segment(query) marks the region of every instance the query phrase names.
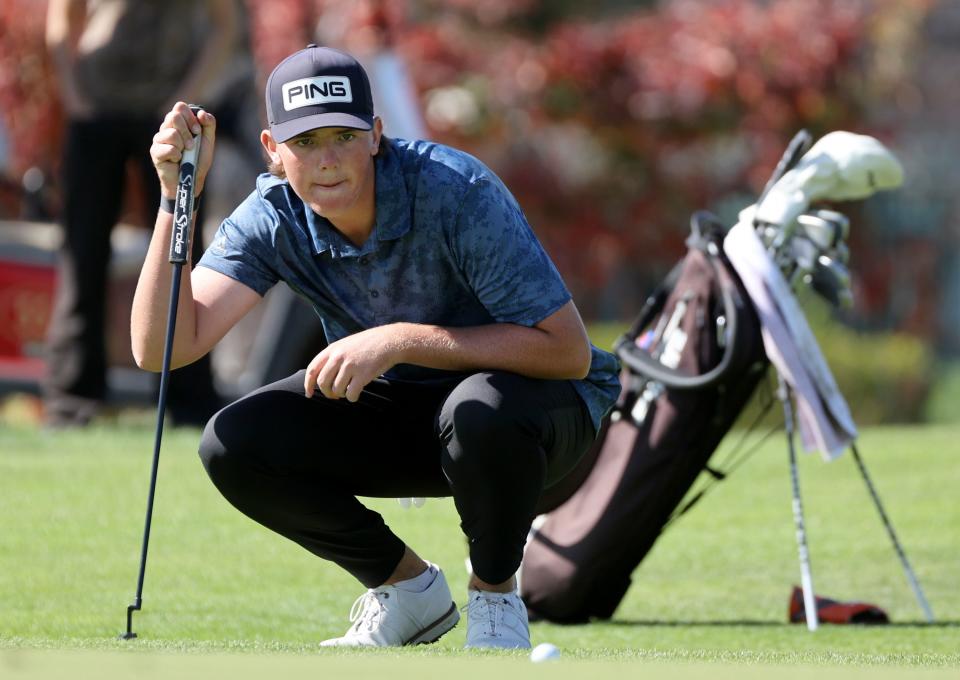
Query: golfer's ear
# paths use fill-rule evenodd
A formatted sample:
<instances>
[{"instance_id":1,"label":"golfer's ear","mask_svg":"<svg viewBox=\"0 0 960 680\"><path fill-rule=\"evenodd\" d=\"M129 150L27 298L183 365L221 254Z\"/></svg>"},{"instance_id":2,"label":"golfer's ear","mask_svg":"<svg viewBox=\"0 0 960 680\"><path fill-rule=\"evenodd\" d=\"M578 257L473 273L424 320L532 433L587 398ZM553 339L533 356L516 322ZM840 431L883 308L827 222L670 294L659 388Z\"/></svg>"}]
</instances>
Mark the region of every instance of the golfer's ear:
<instances>
[{"instance_id":1,"label":"golfer's ear","mask_svg":"<svg viewBox=\"0 0 960 680\"><path fill-rule=\"evenodd\" d=\"M383 128L381 117L375 117L373 123L371 139L371 145L370 152L372 156L376 156L379 149Z\"/></svg>"},{"instance_id":2,"label":"golfer's ear","mask_svg":"<svg viewBox=\"0 0 960 680\"><path fill-rule=\"evenodd\" d=\"M269 129L264 129L261 133L260 140L271 161L278 164L280 161L279 155L277 152L277 144Z\"/></svg>"}]
</instances>

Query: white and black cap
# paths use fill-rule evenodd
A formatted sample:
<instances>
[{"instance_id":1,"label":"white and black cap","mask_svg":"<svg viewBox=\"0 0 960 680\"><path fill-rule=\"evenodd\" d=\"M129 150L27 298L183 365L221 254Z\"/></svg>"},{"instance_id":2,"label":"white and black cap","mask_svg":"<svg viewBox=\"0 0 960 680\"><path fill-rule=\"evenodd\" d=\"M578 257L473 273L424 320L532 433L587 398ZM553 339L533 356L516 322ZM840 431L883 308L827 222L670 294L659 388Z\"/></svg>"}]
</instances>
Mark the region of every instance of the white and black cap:
<instances>
[{"instance_id":1,"label":"white and black cap","mask_svg":"<svg viewBox=\"0 0 960 680\"><path fill-rule=\"evenodd\" d=\"M280 63L269 76L266 87L266 109L271 132L276 142L283 142L311 129L326 127L344 127L368 130L372 128L374 117L372 94L367 74L357 60L348 54L331 48L309 45L304 49L296 52Z\"/></svg>"}]
</instances>

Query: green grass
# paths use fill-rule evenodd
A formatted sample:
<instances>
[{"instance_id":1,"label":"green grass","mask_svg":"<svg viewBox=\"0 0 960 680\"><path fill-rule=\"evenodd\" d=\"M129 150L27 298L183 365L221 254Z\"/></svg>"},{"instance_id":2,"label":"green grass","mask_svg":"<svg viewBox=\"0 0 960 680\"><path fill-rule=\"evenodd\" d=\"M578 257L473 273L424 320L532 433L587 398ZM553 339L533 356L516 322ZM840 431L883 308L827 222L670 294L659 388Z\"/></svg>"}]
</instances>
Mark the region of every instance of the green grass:
<instances>
[{"instance_id":1,"label":"green grass","mask_svg":"<svg viewBox=\"0 0 960 680\"><path fill-rule=\"evenodd\" d=\"M675 677L766 677L773 668L779 677L956 677L960 662L960 529L958 425L869 429L861 437L861 450L939 621L927 627L851 459L828 463L803 455L800 466L816 590L827 597L874 602L888 610L894 625L879 627L825 626L812 635L803 626L785 624L788 593L799 578L783 437L771 438L740 471L670 530L635 573L633 586L612 622L566 627L537 623L531 628L535 643L549 640L564 650L561 662L533 667L522 653L463 652L464 627L460 625L436 645L411 650L319 651L316 642L345 631L347 611L361 589L352 578L246 519L227 504L210 484L195 454L198 430L168 429L165 433L142 613L135 613L136 641L116 641L135 589L153 436L151 424L135 422L80 432L49 433L13 424L0 425L0 677L127 677L133 669L146 677L260 677L264 674L376 677L437 676L543 675L549 667L551 678L655 673ZM424 508L404 511L392 500L371 501L392 527L422 555L444 566L456 597L465 591L464 547L452 501L430 499Z\"/></svg>"}]
</instances>

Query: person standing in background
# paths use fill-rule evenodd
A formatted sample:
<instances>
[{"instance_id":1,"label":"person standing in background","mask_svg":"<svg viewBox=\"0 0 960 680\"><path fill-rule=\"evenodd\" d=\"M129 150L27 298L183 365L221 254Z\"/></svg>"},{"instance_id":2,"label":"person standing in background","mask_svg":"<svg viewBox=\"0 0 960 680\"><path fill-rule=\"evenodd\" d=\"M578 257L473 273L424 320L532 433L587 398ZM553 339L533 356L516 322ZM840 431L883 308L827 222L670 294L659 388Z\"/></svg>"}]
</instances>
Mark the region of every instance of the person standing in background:
<instances>
[{"instance_id":1,"label":"person standing in background","mask_svg":"<svg viewBox=\"0 0 960 680\"><path fill-rule=\"evenodd\" d=\"M43 387L46 425L53 427L84 426L95 416L107 396L106 297L111 232L121 212L127 163L136 163L145 198L144 225L153 224L160 197L149 152L154 133L164 113L178 100L199 102L215 109L214 95L228 103L238 90L253 88L252 68L246 77L239 75L237 53L249 50L243 28L242 3L235 0L49 0L45 37L57 77L67 120L62 163L63 210L61 217L64 237L59 256L56 300L47 338L47 376ZM209 359L171 374L168 404L175 423L202 425L221 403L213 385ZM194 248L199 256L202 239L195 239ZM225 109L222 119L227 123L231 117Z\"/></svg>"}]
</instances>

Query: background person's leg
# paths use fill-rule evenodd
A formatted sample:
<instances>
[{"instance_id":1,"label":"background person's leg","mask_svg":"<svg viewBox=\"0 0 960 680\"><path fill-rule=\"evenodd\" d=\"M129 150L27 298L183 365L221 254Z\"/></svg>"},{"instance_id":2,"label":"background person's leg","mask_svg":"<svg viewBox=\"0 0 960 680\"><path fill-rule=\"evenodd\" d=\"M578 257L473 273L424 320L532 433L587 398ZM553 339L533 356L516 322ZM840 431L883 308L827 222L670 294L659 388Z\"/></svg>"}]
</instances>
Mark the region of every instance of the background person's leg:
<instances>
[{"instance_id":1,"label":"background person's leg","mask_svg":"<svg viewBox=\"0 0 960 680\"><path fill-rule=\"evenodd\" d=\"M121 146L116 143L116 130L112 121L105 120L71 121L68 126L62 169L64 202L62 221L64 238L58 257L58 278L56 299L48 332L46 349L47 375L44 386L45 417L49 425L83 425L93 416L106 394L106 352L105 339L107 274L110 257L110 233L118 217L123 189L125 155Z\"/></svg>"},{"instance_id":2,"label":"background person's leg","mask_svg":"<svg viewBox=\"0 0 960 680\"><path fill-rule=\"evenodd\" d=\"M303 371L260 389L219 411L206 426L199 453L213 482L229 502L251 518L323 558L337 563L369 588L380 586L393 573L404 553L404 544L384 523L381 516L362 505L355 497L449 496L449 488L440 468L440 448L434 432L435 412L449 388L391 384L379 379L368 386L357 403L327 399L318 393L312 400L303 395Z\"/></svg>"},{"instance_id":3,"label":"background person's leg","mask_svg":"<svg viewBox=\"0 0 960 680\"><path fill-rule=\"evenodd\" d=\"M509 580L520 566L524 544L542 491L568 473L591 444L595 435L587 410L569 382L530 379L511 373L491 372L472 375L459 384L448 396L441 410L438 423L441 441L445 448L442 460L443 471L449 481L464 532L468 538L471 562L476 576L489 584L500 584Z\"/></svg>"}]
</instances>

